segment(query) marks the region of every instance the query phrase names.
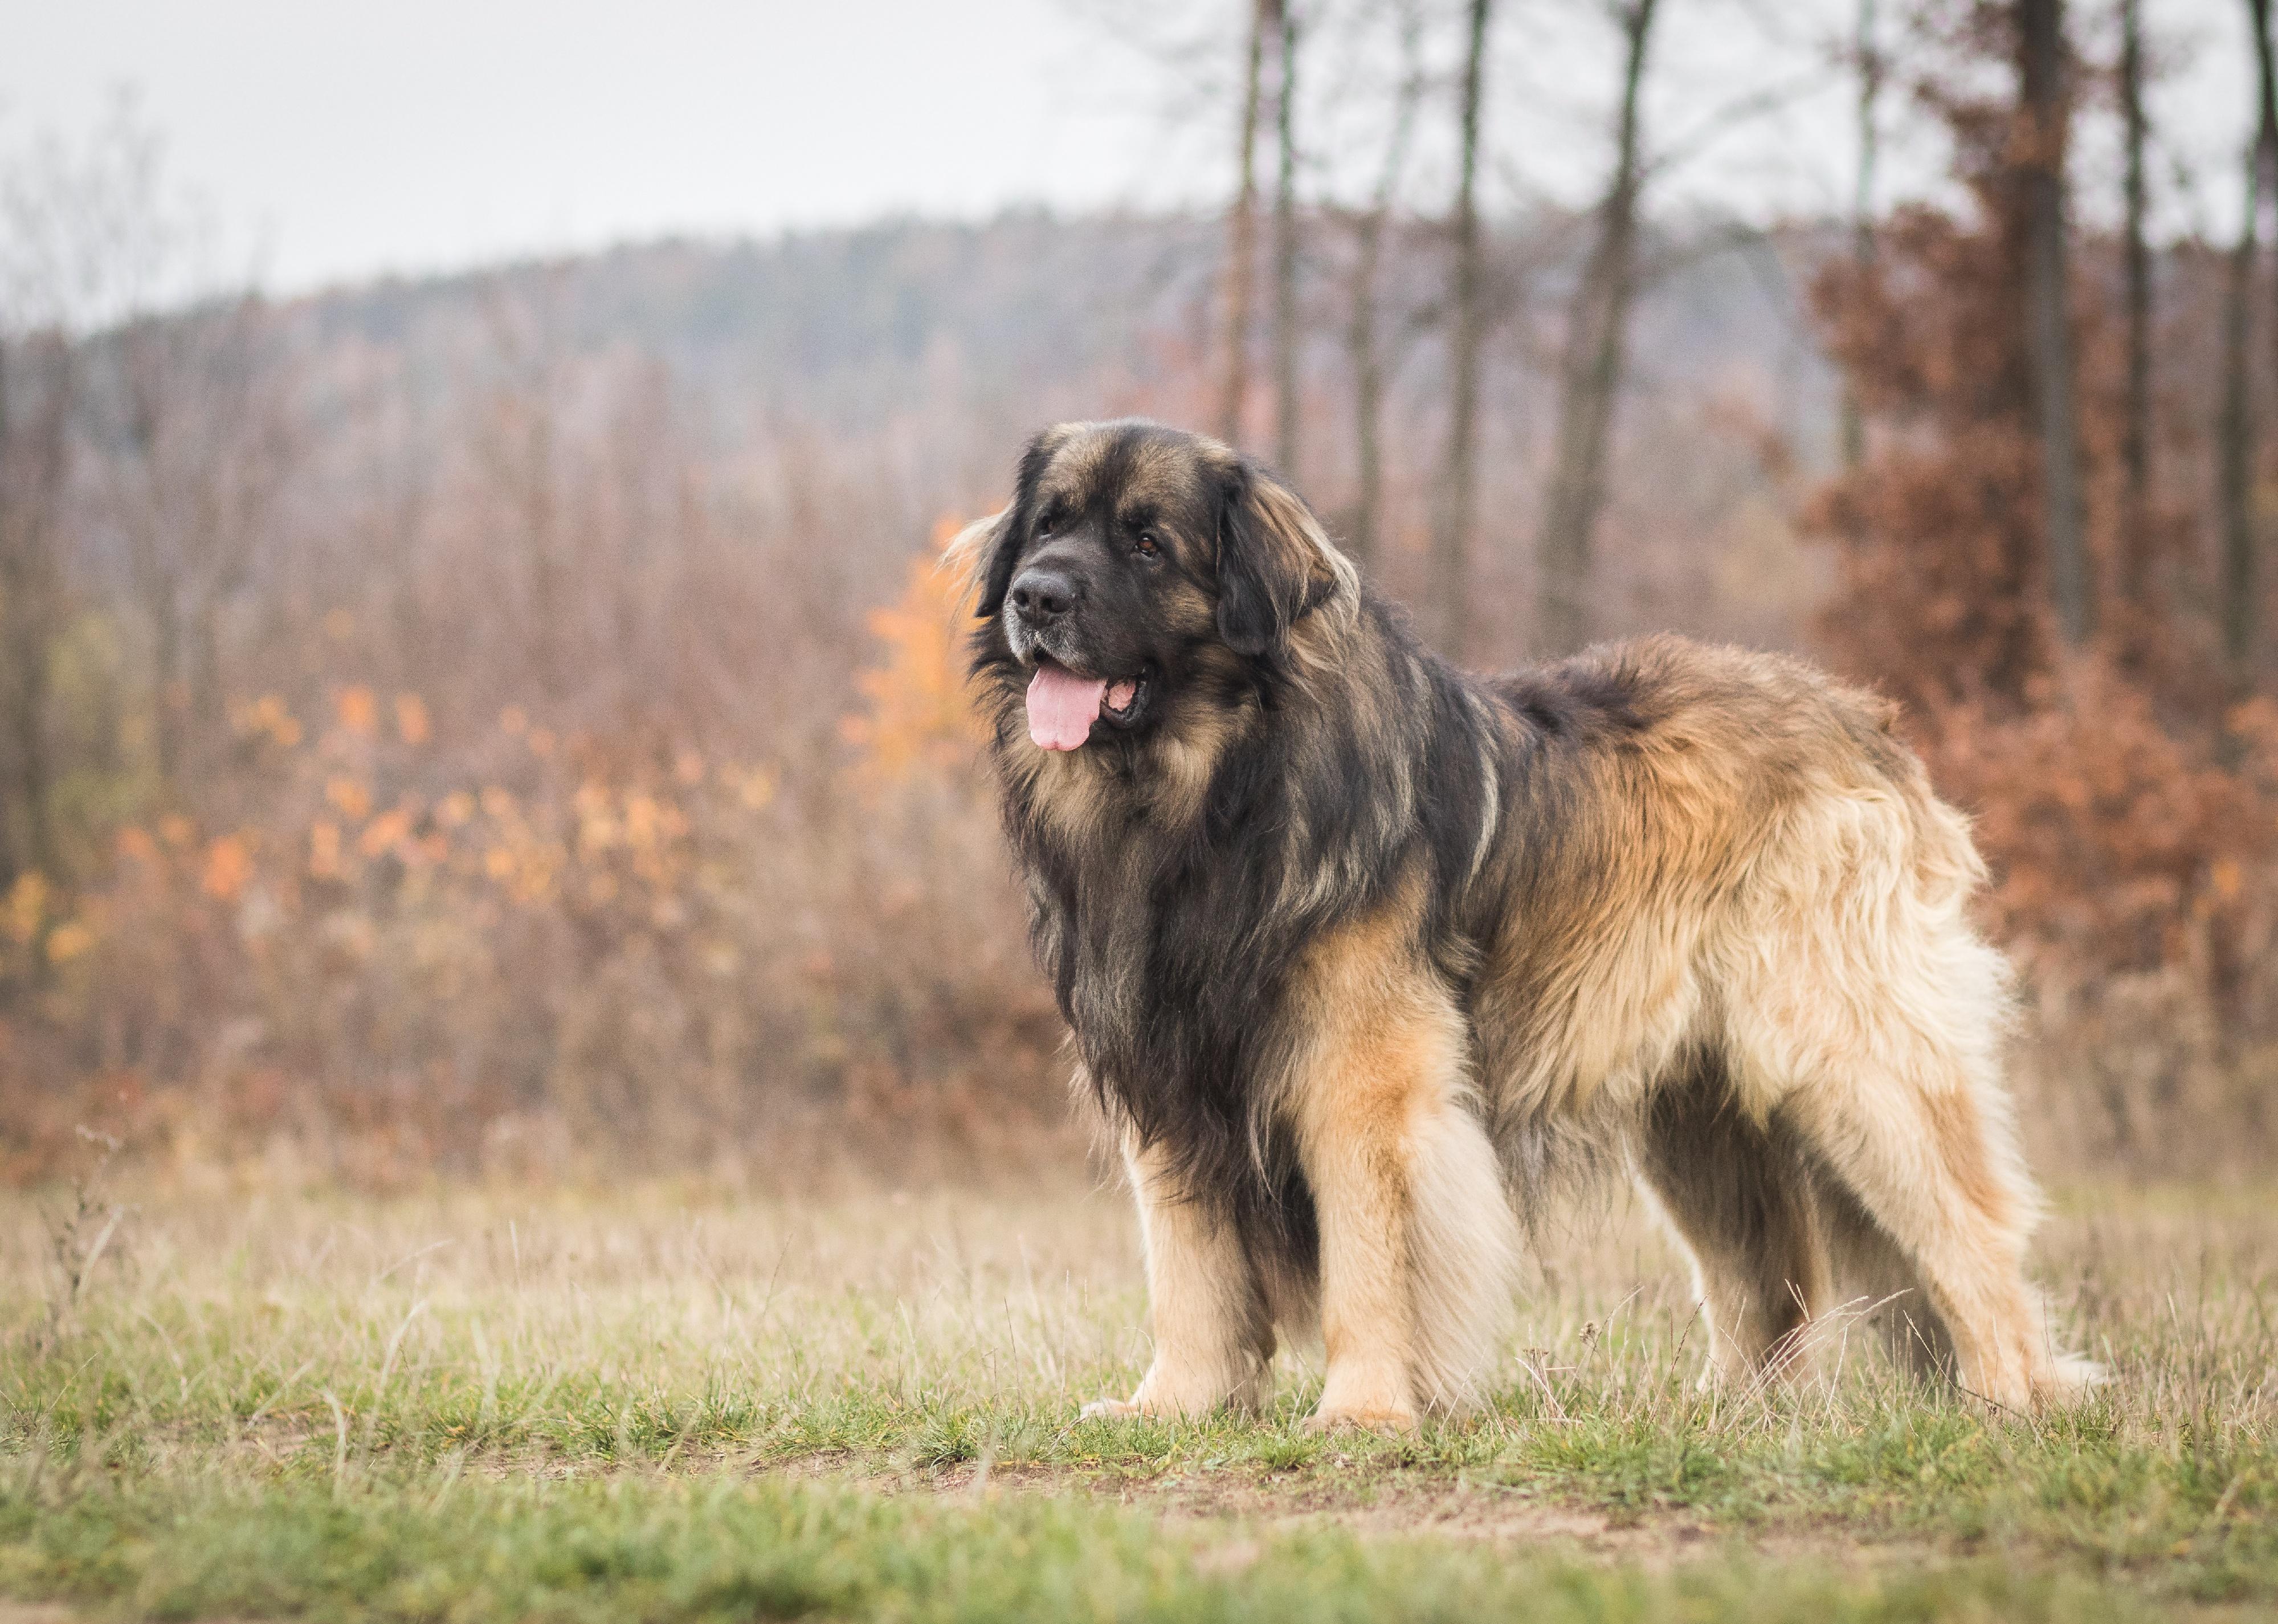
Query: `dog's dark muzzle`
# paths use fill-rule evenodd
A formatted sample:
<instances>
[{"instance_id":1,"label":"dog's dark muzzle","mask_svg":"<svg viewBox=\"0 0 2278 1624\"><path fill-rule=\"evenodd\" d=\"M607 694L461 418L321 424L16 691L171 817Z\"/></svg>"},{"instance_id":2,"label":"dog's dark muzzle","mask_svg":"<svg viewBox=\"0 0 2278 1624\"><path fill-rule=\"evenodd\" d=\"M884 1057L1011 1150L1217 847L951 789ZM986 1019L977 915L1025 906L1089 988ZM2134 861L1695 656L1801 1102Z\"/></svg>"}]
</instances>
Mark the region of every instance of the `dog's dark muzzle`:
<instances>
[{"instance_id":1,"label":"dog's dark muzzle","mask_svg":"<svg viewBox=\"0 0 2278 1624\"><path fill-rule=\"evenodd\" d=\"M1023 571L1013 582L1009 594L1014 612L1030 629L1040 632L1074 612L1081 594L1075 577L1065 571L1032 567Z\"/></svg>"}]
</instances>

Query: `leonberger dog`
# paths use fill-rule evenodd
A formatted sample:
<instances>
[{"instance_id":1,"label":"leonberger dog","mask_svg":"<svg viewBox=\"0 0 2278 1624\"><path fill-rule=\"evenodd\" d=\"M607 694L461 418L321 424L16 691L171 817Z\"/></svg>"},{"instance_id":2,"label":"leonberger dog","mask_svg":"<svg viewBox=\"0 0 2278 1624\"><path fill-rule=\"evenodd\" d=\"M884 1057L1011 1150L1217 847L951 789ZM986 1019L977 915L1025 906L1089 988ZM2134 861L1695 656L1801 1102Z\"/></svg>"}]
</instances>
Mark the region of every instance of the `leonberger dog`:
<instances>
[{"instance_id":1,"label":"leonberger dog","mask_svg":"<svg viewBox=\"0 0 2278 1624\"><path fill-rule=\"evenodd\" d=\"M1966 912L1984 872L1962 816L1934 796L1888 705L1792 659L1656 635L1491 678L1464 672L1425 647L1281 479L1221 443L1140 420L1053 426L1025 448L1010 505L956 543L977 594L972 670L1039 955L1072 1033L1081 1085L1103 1107L1138 1207L1153 1323L1153 1361L1133 1393L1087 1413L1177 1415L1267 1403L1277 1337L1320 1341L1326 1381L1312 1424L1399 1429L1479 1400L1504 1334L1528 1213L1577 1167L1626 1167L1692 1260L1714 1376L1747 1382L1793 1362L1818 1315L1886 1304L1901 1355L1995 1404L2026 1411L2065 1398L2094 1373L2055 1349L2022 1262L2037 1207L2000 1073L2006 968Z\"/></svg>"}]
</instances>

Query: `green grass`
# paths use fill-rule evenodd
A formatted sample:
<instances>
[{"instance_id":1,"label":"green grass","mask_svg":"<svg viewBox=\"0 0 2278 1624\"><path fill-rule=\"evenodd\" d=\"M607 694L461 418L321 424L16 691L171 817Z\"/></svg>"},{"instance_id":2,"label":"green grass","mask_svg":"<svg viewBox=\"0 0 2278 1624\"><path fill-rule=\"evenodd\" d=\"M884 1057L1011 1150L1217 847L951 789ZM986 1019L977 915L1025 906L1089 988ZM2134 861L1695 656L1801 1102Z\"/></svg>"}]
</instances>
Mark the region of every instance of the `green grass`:
<instances>
[{"instance_id":1,"label":"green grass","mask_svg":"<svg viewBox=\"0 0 2278 1624\"><path fill-rule=\"evenodd\" d=\"M2085 1619L2278 1613L2278 1209L2246 1194L2085 1199L2049 1228L2044 1268L2068 1335L2114 1367L2114 1383L2078 1413L2033 1421L1902 1383L1862 1337L1831 1335L1810 1375L1770 1392L1704 1394L1683 1276L1652 1233L1624 1214L1549 1242L1491 1413L1401 1441L1300 1430L1319 1373L1292 1361L1271 1417L1182 1424L1077 1422L1082 1398L1128 1387L1146 1354L1136 1263L1121 1202L1080 1188L992 1199L941 1194L785 1206L657 1187L592 1201L462 1191L388 1203L248 1191L142 1194L73 1290L57 1257L86 1259L109 1211L70 1222L56 1200L0 1203L0 1595L118 1617L452 1619L967 1618Z\"/></svg>"},{"instance_id":2,"label":"green grass","mask_svg":"<svg viewBox=\"0 0 2278 1624\"><path fill-rule=\"evenodd\" d=\"M141 1490L73 1499L60 1513L13 1500L0 1510L0 1578L32 1593L121 1603L142 1617L726 1619L878 1616L919 1620L1289 1619L1795 1620L1916 1620L1955 1614L2018 1621L2144 1617L2144 1611L2081 1574L2022 1572L1987 1559L1855 1579L1819 1562L1776 1567L1725 1551L1665 1572L1607 1567L1571 1554L1511 1552L1418 1538L1367 1541L1334 1527L1294 1531L1231 1547L1211 1534L1062 1498L1009 1498L978 1505L950 1504L706 1473L701 1477L493 1482L444 1495L366 1491L341 1501L309 1484L190 1495Z\"/></svg>"}]
</instances>

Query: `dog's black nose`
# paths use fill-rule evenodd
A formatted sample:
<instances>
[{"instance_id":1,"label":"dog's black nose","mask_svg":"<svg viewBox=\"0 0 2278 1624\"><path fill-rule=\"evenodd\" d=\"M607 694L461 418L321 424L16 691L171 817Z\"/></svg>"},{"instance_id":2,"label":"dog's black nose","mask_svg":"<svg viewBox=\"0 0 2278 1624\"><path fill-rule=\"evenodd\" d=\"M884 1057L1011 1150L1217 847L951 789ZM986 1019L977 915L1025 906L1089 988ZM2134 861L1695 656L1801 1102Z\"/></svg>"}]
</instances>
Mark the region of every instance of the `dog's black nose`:
<instances>
[{"instance_id":1,"label":"dog's black nose","mask_svg":"<svg viewBox=\"0 0 2278 1624\"><path fill-rule=\"evenodd\" d=\"M1041 624L1064 616L1073 606L1076 594L1072 581L1066 576L1049 570L1033 568L1022 572L1012 585L1011 598L1022 617L1033 624Z\"/></svg>"}]
</instances>

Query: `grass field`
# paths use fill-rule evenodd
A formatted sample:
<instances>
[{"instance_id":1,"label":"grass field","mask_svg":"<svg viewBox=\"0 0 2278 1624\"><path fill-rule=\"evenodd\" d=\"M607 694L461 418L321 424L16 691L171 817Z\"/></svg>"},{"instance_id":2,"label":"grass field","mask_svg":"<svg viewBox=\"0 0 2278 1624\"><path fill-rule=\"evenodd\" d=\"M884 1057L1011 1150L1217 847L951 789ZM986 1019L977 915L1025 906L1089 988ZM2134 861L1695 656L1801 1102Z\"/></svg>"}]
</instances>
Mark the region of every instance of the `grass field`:
<instances>
[{"instance_id":1,"label":"grass field","mask_svg":"<svg viewBox=\"0 0 2278 1624\"><path fill-rule=\"evenodd\" d=\"M1777 1391L1704 1395L1685 1282L1658 1237L1617 1204L1549 1238L1492 1413L1398 1441L1299 1430L1319 1371L1290 1363L1270 1420L1178 1425L1077 1421L1082 1398L1127 1389L1145 1356L1143 1296L1124 1203L1074 1178L1018 1194L891 1193L784 1205L663 1186L588 1197L465 1191L395 1200L127 1187L76 1213L68 1196L0 1198L0 1624L84 1617L678 1620L761 1618L1025 1619L2087 1620L2278 1613L2278 1205L2265 1193L2072 1194L2046 1230L2040 1259L2068 1336L2113 1367L2115 1383L2088 1409L2035 1422L1900 1384L1864 1336L1831 1336L1815 1374Z\"/></svg>"}]
</instances>

